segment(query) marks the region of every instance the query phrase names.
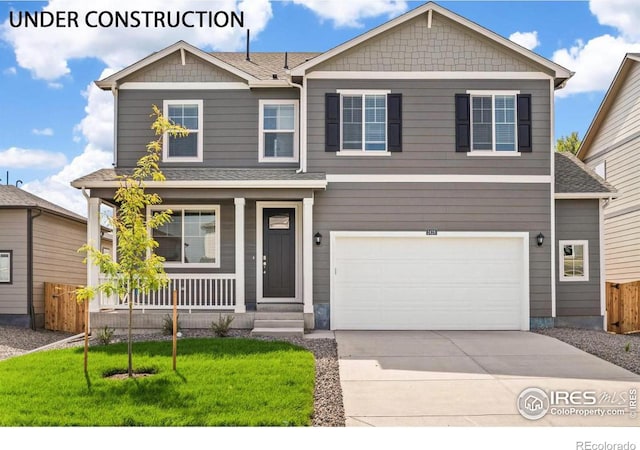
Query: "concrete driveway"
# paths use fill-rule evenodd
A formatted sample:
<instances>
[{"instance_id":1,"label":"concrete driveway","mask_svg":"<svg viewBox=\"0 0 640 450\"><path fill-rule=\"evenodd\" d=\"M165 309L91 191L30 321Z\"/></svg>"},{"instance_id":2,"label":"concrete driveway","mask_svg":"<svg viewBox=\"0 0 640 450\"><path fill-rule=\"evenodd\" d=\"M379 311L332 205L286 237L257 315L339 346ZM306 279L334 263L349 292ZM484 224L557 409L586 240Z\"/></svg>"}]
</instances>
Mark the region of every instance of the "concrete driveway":
<instances>
[{"instance_id":1,"label":"concrete driveway","mask_svg":"<svg viewBox=\"0 0 640 450\"><path fill-rule=\"evenodd\" d=\"M614 408L627 408L634 389L640 393L640 376L584 352L553 338L529 332L414 331L337 331L335 335L338 345L340 373L347 426L528 426L532 425L555 426L640 426L640 418L631 418L628 410L621 416L609 415ZM524 389L536 387L546 391L589 391L585 403L590 402L589 396L596 395L598 410L603 411L604 416L587 416L562 408L567 415L559 415L557 407L564 404L549 404L547 414L538 420L528 420L520 415L517 407L518 397Z\"/></svg>"}]
</instances>

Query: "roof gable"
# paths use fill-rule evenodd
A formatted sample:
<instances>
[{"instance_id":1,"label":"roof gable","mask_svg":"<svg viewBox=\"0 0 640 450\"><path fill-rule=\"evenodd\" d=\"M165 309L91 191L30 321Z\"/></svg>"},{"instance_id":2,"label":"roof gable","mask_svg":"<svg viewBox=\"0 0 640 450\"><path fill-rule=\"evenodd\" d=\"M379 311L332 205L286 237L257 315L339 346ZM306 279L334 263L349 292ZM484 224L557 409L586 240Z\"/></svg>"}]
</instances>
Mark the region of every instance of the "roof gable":
<instances>
[{"instance_id":1,"label":"roof gable","mask_svg":"<svg viewBox=\"0 0 640 450\"><path fill-rule=\"evenodd\" d=\"M117 86L124 79L177 52L180 57L180 62L182 62L182 55L185 55L185 64L186 62L186 54L189 53L195 57L237 77L248 82L256 79L256 78L241 70L183 41L178 42L162 50L152 54L145 58L112 75L96 82L96 85L101 88L107 90Z\"/></svg>"},{"instance_id":2,"label":"roof gable","mask_svg":"<svg viewBox=\"0 0 640 450\"><path fill-rule=\"evenodd\" d=\"M572 154L567 152L555 152L554 156L555 160L555 194L576 194L581 195L594 194L595 197L613 197L617 196L617 190L610 184L598 175Z\"/></svg>"},{"instance_id":3,"label":"roof gable","mask_svg":"<svg viewBox=\"0 0 640 450\"><path fill-rule=\"evenodd\" d=\"M521 57L532 65L537 65L547 69L556 80L556 86L561 84L573 75L569 70L517 44L432 2L429 2L338 46L295 68L291 72L292 76L303 75L308 71L333 58L390 30L416 18L423 16L428 28L430 21L432 26L434 13L446 18L469 30L480 34L498 48L502 48L504 52L508 52ZM456 50L461 51L465 49L449 49L448 58L453 58ZM404 48L397 48L396 53L404 51Z\"/></svg>"},{"instance_id":4,"label":"roof gable","mask_svg":"<svg viewBox=\"0 0 640 450\"><path fill-rule=\"evenodd\" d=\"M36 208L45 210L58 215L66 217L78 221L86 222L85 218L75 213L39 197L15 186L7 185L0 185L0 208Z\"/></svg>"},{"instance_id":5,"label":"roof gable","mask_svg":"<svg viewBox=\"0 0 640 450\"><path fill-rule=\"evenodd\" d=\"M640 54L636 53L628 53L624 58L587 131L583 138L581 145L577 154L578 158L583 160L589 156L591 150L603 150L595 148L599 132L608 121L610 113L623 98L627 88L634 88L629 84L636 83L636 88L640 89L640 58ZM626 110L620 111L620 116L633 119L632 108L640 108L637 102L624 104Z\"/></svg>"}]
</instances>

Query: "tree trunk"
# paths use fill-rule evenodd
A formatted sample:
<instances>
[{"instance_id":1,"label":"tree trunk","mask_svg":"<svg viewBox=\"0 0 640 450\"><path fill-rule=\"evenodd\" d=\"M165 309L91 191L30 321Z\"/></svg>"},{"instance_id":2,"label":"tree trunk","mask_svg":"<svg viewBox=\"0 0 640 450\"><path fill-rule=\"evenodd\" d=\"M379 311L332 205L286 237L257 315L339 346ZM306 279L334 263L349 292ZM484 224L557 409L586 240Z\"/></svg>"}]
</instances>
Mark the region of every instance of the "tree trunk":
<instances>
[{"instance_id":1,"label":"tree trunk","mask_svg":"<svg viewBox=\"0 0 640 450\"><path fill-rule=\"evenodd\" d=\"M129 310L128 333L128 376L129 378L133 377L132 360L132 316L133 310L131 300L131 296L129 299Z\"/></svg>"}]
</instances>

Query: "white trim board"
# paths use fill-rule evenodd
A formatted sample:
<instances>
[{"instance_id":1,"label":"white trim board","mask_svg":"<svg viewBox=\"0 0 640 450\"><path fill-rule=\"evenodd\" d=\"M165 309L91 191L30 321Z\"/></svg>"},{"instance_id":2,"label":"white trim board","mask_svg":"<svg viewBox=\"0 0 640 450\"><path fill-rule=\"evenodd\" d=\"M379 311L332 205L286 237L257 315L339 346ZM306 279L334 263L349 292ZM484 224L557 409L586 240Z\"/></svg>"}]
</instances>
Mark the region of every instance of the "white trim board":
<instances>
[{"instance_id":1,"label":"white trim board","mask_svg":"<svg viewBox=\"0 0 640 450\"><path fill-rule=\"evenodd\" d=\"M367 80L378 79L386 80L391 79L399 80L403 79L412 80L427 80L432 79L436 80L451 79L455 79L462 80L471 79L492 80L490 79L503 80L509 79L518 80L541 80L552 79L552 77L542 72L499 72L471 71L467 72L459 71L315 71L310 73L305 77L308 79L363 79Z\"/></svg>"},{"instance_id":2,"label":"white trim board","mask_svg":"<svg viewBox=\"0 0 640 450\"><path fill-rule=\"evenodd\" d=\"M554 195L555 199L607 199L616 198L620 195L618 193L606 192L590 192L588 193L555 193Z\"/></svg>"},{"instance_id":3,"label":"white trim board","mask_svg":"<svg viewBox=\"0 0 640 450\"><path fill-rule=\"evenodd\" d=\"M209 180L182 180L180 181L149 181L145 183L145 187L152 188L229 188L282 189L297 188L320 189L326 188L327 184L327 180ZM72 186L78 188L116 188L120 186L120 181L86 181L81 183L72 183Z\"/></svg>"},{"instance_id":4,"label":"white trim board","mask_svg":"<svg viewBox=\"0 0 640 450\"><path fill-rule=\"evenodd\" d=\"M246 90L251 89L249 85L243 82L125 82L117 88L120 90Z\"/></svg>"},{"instance_id":5,"label":"white trim board","mask_svg":"<svg viewBox=\"0 0 640 450\"><path fill-rule=\"evenodd\" d=\"M256 303L302 303L302 294L303 290L302 283L302 210L302 202L296 201L256 201L256 254L255 258L256 264ZM263 256L263 210L266 208L295 208L295 255L296 259L295 264L295 280L296 282L294 298L263 298L263 270L262 266Z\"/></svg>"},{"instance_id":6,"label":"white trim board","mask_svg":"<svg viewBox=\"0 0 640 450\"><path fill-rule=\"evenodd\" d=\"M438 174L430 175L408 174L381 175L365 174L328 174L326 177L328 183L365 183L386 182L403 183L515 183L538 184L546 184L552 182L552 177L547 175L472 175Z\"/></svg>"}]
</instances>

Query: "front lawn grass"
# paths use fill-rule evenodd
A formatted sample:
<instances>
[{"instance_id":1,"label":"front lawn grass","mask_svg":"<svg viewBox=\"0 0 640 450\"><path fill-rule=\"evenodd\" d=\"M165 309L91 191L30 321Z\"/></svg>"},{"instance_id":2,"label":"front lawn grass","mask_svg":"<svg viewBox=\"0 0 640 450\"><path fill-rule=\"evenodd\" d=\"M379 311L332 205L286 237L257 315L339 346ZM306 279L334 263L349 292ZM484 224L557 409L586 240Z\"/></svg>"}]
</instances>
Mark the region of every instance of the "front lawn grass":
<instances>
[{"instance_id":1,"label":"front lawn grass","mask_svg":"<svg viewBox=\"0 0 640 450\"><path fill-rule=\"evenodd\" d=\"M46 351L16 357L0 362L0 426L305 426L311 423L315 374L313 355L306 350L284 342L270 342L246 339L185 339L178 342L177 373L172 370L172 347L170 341L133 343L134 370L151 369L157 372L152 376L130 379L106 379L103 374L126 368L127 360L126 343L90 348L88 377L83 373L83 353L81 348Z\"/></svg>"}]
</instances>

